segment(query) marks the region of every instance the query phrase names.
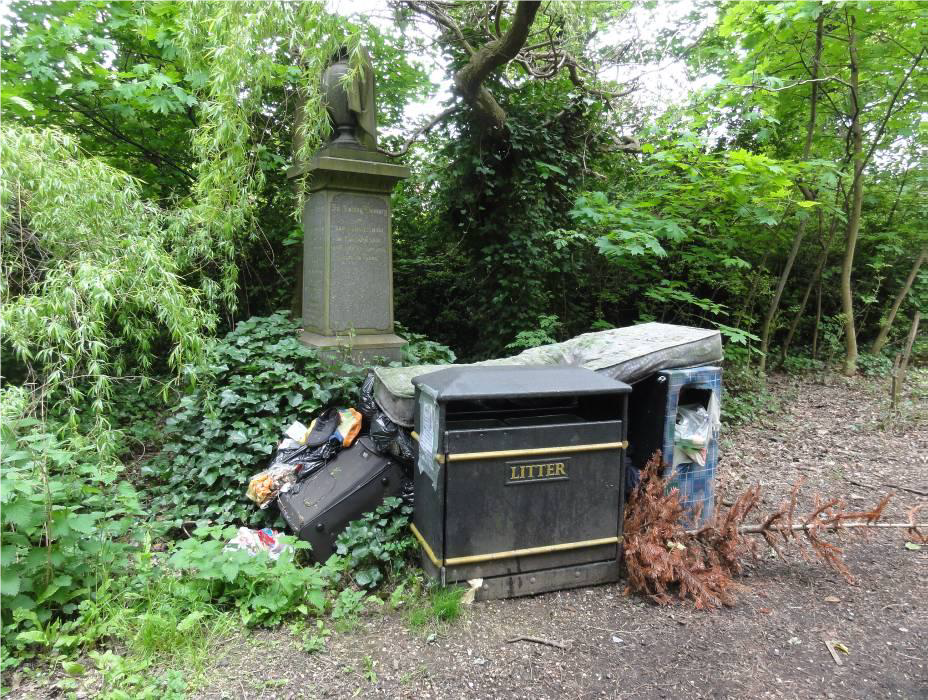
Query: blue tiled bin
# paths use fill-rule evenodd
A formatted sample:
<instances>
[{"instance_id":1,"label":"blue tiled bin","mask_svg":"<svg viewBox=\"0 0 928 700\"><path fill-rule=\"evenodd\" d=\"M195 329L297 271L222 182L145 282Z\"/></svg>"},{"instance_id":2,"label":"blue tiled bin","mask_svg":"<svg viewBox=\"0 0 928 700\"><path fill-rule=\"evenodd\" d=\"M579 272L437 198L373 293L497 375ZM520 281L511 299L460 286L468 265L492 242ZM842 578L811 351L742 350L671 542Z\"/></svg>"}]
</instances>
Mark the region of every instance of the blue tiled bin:
<instances>
[{"instance_id":1,"label":"blue tiled bin","mask_svg":"<svg viewBox=\"0 0 928 700\"><path fill-rule=\"evenodd\" d=\"M672 467L677 410L680 403L681 393L695 391L707 398L711 393L721 403L721 368L713 366L659 371L657 375L658 383L666 385L666 399L662 448L662 458L667 488L678 488L690 527L699 527L707 523L712 516L715 508L715 481L718 458L718 436L713 433L708 446L705 467L692 463L685 463Z\"/></svg>"}]
</instances>

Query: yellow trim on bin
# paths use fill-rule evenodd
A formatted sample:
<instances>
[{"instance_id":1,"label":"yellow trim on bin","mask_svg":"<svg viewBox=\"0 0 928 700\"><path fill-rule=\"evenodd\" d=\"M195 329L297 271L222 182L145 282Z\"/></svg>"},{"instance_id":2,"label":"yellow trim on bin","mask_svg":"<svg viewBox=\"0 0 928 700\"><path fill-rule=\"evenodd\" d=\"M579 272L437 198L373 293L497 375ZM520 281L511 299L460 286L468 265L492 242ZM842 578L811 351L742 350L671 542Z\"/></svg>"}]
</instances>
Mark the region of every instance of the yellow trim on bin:
<instances>
[{"instance_id":1,"label":"yellow trim on bin","mask_svg":"<svg viewBox=\"0 0 928 700\"><path fill-rule=\"evenodd\" d=\"M515 457L527 457L554 454L561 454L618 449L624 449L628 447L628 441L616 442L534 448L529 448L517 450L507 450L450 454L446 456L440 455L436 456L437 461L444 463L446 461L470 461L488 459L495 459Z\"/></svg>"},{"instance_id":2,"label":"yellow trim on bin","mask_svg":"<svg viewBox=\"0 0 928 700\"><path fill-rule=\"evenodd\" d=\"M437 558L429 545L413 523L410 528L414 536L420 544L431 562L435 567L461 565L468 564L564 551L582 548L618 544L623 537L609 537L605 538L522 549L497 552L485 554L460 557L455 557L442 561Z\"/></svg>"},{"instance_id":3,"label":"yellow trim on bin","mask_svg":"<svg viewBox=\"0 0 928 700\"><path fill-rule=\"evenodd\" d=\"M599 546L619 543L619 537L609 537L600 539L543 546L478 555L450 558L445 560L445 566L452 566L541 554L582 548Z\"/></svg>"},{"instance_id":4,"label":"yellow trim on bin","mask_svg":"<svg viewBox=\"0 0 928 700\"><path fill-rule=\"evenodd\" d=\"M414 536L420 544L433 565L440 568L442 565L441 561L437 559L432 549L414 524L410 524L410 528Z\"/></svg>"},{"instance_id":5,"label":"yellow trim on bin","mask_svg":"<svg viewBox=\"0 0 928 700\"><path fill-rule=\"evenodd\" d=\"M411 431L411 436L417 443L419 440L419 436L417 432L415 431Z\"/></svg>"}]
</instances>

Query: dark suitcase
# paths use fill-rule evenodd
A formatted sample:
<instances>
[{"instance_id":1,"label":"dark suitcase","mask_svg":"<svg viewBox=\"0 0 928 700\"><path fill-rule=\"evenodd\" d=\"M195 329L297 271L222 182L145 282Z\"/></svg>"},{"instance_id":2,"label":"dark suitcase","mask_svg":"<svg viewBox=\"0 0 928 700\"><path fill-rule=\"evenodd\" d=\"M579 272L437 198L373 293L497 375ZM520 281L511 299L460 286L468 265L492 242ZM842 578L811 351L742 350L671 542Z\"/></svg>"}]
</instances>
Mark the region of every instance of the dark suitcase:
<instances>
[{"instance_id":1,"label":"dark suitcase","mask_svg":"<svg viewBox=\"0 0 928 700\"><path fill-rule=\"evenodd\" d=\"M369 436L363 436L350 448L343 450L322 469L297 484L294 491L279 496L278 503L281 514L296 536L312 545L311 554L316 561L324 563L334 552L336 538L350 522L375 509L388 497L400 495L402 491L403 473L401 466L393 457L378 452Z\"/></svg>"}]
</instances>

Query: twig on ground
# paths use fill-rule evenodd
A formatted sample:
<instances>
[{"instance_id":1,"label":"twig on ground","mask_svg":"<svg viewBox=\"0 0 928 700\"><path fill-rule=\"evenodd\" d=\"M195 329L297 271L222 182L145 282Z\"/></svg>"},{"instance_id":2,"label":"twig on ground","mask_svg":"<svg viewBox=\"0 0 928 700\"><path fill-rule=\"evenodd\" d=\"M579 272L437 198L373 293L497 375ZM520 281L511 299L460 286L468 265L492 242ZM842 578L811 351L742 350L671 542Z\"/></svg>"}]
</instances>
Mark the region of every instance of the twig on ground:
<instances>
[{"instance_id":1,"label":"twig on ground","mask_svg":"<svg viewBox=\"0 0 928 700\"><path fill-rule=\"evenodd\" d=\"M832 528L822 528L827 530L830 529L836 531L839 529L868 528L883 528L900 529L905 528L910 530L913 526L912 522L900 523L881 523L859 522L853 522L849 523L843 523ZM762 525L750 525L748 526L743 526L738 529L739 534L763 534L764 530ZM813 528L817 529L821 526L814 525L795 525L790 529L794 532L806 531ZM687 530L686 534L697 534L699 530ZM926 524L915 524L916 528L926 526ZM780 528L775 528L778 532Z\"/></svg>"},{"instance_id":2,"label":"twig on ground","mask_svg":"<svg viewBox=\"0 0 928 700\"><path fill-rule=\"evenodd\" d=\"M563 650L567 650L567 646L559 642L538 637L530 636L519 636L506 640L508 643L513 643L523 641L545 645L558 648Z\"/></svg>"},{"instance_id":3,"label":"twig on ground","mask_svg":"<svg viewBox=\"0 0 928 700\"><path fill-rule=\"evenodd\" d=\"M886 488L892 488L914 494L919 496L928 497L928 492L903 486L896 484L884 483L879 485ZM874 488L872 485L850 479L845 478L846 482L851 484L870 489Z\"/></svg>"},{"instance_id":4,"label":"twig on ground","mask_svg":"<svg viewBox=\"0 0 928 700\"><path fill-rule=\"evenodd\" d=\"M824 644L830 653L833 659L838 666L844 665L839 657L837 652L831 640L823 639Z\"/></svg>"}]
</instances>

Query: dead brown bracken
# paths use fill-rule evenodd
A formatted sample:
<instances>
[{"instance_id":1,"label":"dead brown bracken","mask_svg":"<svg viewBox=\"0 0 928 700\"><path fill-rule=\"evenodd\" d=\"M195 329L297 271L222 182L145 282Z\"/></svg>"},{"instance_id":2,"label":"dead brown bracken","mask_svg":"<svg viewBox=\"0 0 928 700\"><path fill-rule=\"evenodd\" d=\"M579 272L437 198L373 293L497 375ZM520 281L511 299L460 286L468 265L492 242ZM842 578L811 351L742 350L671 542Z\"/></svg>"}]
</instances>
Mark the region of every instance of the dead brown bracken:
<instances>
[{"instance_id":1,"label":"dead brown bracken","mask_svg":"<svg viewBox=\"0 0 928 700\"><path fill-rule=\"evenodd\" d=\"M680 522L685 513L676 488L668 489L661 476L661 459L659 451L651 457L642 473L640 484L631 495L625 512L624 531L624 553L629 593L641 593L661 605L690 599L697 609L714 609L735 604L737 591L746 589L733 578L742 572L742 560L746 554L756 555L756 543L744 535L759 535L782 559L786 559L785 546L793 545L805 560L810 561L809 550L824 564L841 573L850 582L854 579L844 562L842 548L823 538L823 534L856 531L865 532L876 525L890 499L888 494L869 511L844 511L844 500L837 498L824 499L816 494L811 512L797 516L796 510L802 479L795 483L787 500L775 511L756 524L745 525L744 520L760 503L760 488L758 484L743 492L727 511L717 510L709 524L697 530L686 530ZM902 525L914 541L926 542L926 536L917 530L915 521L920 505L909 512L909 522Z\"/></svg>"}]
</instances>

